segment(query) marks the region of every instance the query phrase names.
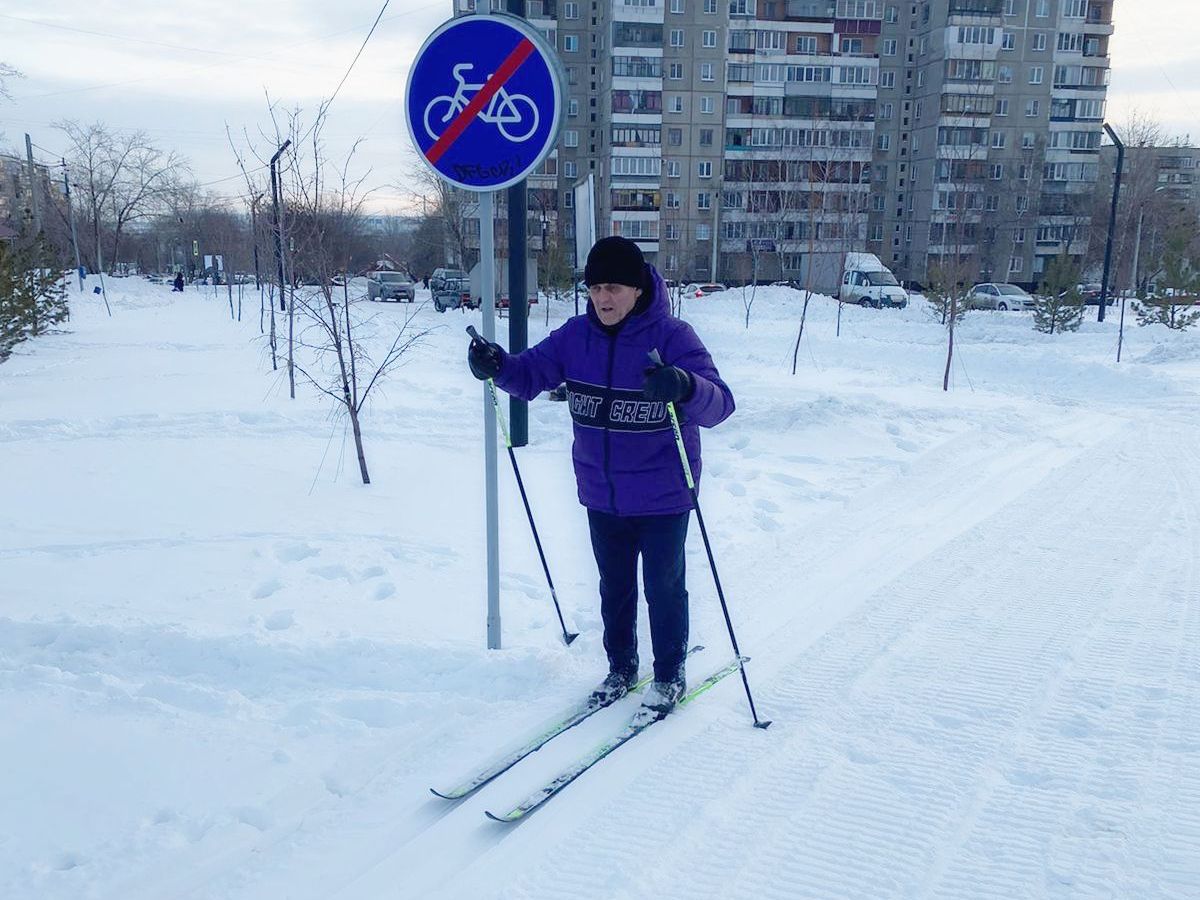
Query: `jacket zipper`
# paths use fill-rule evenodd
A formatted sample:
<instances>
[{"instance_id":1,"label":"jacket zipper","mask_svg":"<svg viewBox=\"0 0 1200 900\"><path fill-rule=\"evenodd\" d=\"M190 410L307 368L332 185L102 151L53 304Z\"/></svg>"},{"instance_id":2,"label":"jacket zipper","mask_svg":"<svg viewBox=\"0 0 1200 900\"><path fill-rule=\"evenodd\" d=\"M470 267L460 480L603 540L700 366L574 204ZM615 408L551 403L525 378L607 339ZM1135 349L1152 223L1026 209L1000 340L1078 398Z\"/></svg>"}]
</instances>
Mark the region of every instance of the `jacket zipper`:
<instances>
[{"instance_id":1,"label":"jacket zipper","mask_svg":"<svg viewBox=\"0 0 1200 900\"><path fill-rule=\"evenodd\" d=\"M604 465L605 479L608 486L610 507L614 515L617 515L615 491L612 478L611 465L611 431L606 425L604 432ZM615 357L616 335L609 335L609 341L608 364L606 386L611 392Z\"/></svg>"}]
</instances>

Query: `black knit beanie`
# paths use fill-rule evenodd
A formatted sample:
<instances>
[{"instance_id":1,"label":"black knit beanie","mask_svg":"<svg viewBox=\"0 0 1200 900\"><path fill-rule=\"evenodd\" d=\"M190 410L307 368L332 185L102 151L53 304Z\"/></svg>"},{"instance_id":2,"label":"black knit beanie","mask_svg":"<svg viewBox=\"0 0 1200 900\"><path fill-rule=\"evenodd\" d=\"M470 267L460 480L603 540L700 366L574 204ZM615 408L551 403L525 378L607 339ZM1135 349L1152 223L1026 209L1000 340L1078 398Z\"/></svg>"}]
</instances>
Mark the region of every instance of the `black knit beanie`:
<instances>
[{"instance_id":1,"label":"black knit beanie","mask_svg":"<svg viewBox=\"0 0 1200 900\"><path fill-rule=\"evenodd\" d=\"M620 236L610 236L597 241L588 253L583 280L589 286L597 284L618 284L645 289L645 261L641 250L635 242Z\"/></svg>"}]
</instances>

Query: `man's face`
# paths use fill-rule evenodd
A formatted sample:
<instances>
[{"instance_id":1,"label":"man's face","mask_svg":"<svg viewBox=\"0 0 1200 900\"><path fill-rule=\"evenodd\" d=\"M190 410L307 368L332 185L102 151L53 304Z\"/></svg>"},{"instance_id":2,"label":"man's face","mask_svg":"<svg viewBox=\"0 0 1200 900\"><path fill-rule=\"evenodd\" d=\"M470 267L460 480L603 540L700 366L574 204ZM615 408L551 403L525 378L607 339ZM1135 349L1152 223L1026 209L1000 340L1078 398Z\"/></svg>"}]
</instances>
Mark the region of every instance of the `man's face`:
<instances>
[{"instance_id":1,"label":"man's face","mask_svg":"<svg viewBox=\"0 0 1200 900\"><path fill-rule=\"evenodd\" d=\"M598 317L605 326L612 326L618 324L631 312L642 293L641 289L619 284L597 284L589 286L589 296Z\"/></svg>"}]
</instances>

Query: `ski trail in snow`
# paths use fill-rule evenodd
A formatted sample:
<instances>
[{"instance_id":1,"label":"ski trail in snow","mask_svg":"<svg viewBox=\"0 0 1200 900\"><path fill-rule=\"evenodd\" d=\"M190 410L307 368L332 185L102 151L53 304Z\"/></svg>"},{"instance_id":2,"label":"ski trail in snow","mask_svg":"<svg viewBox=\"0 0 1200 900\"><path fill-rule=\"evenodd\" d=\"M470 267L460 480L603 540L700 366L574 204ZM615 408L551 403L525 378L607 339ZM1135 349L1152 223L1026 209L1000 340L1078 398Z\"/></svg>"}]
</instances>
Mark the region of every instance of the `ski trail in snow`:
<instances>
[{"instance_id":1,"label":"ski trail in snow","mask_svg":"<svg viewBox=\"0 0 1200 900\"><path fill-rule=\"evenodd\" d=\"M797 656L779 664L759 703L777 722L766 736L746 728L736 691L724 687L725 706L697 704L694 716L628 752L600 779L544 810L532 839L549 842L543 864L496 891L502 859L493 853L443 894L522 898L751 897L833 897L1194 896L1200 882L1198 781L1195 768L1198 624L1195 601L1197 480L1193 430L1139 422L1067 466L879 589L861 607ZM1182 532L1189 553L1172 554Z\"/></svg>"}]
</instances>

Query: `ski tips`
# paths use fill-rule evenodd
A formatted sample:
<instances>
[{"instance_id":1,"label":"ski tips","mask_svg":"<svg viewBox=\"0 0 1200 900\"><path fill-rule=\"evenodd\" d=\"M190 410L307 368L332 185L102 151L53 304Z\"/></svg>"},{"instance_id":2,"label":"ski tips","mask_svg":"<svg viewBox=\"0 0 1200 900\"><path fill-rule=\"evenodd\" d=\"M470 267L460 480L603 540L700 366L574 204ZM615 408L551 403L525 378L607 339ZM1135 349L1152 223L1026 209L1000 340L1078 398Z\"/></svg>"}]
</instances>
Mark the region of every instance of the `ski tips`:
<instances>
[{"instance_id":1,"label":"ski tips","mask_svg":"<svg viewBox=\"0 0 1200 900\"><path fill-rule=\"evenodd\" d=\"M433 788L429 788L430 793L439 798L446 800L455 800L460 799L460 795L457 795L452 792L450 793L443 793Z\"/></svg>"},{"instance_id":2,"label":"ski tips","mask_svg":"<svg viewBox=\"0 0 1200 900\"><path fill-rule=\"evenodd\" d=\"M521 816L514 817L510 817L511 814L502 816L498 816L489 811L485 810L485 816L493 821L505 824L510 824L518 820Z\"/></svg>"},{"instance_id":3,"label":"ski tips","mask_svg":"<svg viewBox=\"0 0 1200 900\"><path fill-rule=\"evenodd\" d=\"M579 635L579 633L572 633L564 632L563 638L566 646L570 646Z\"/></svg>"}]
</instances>

